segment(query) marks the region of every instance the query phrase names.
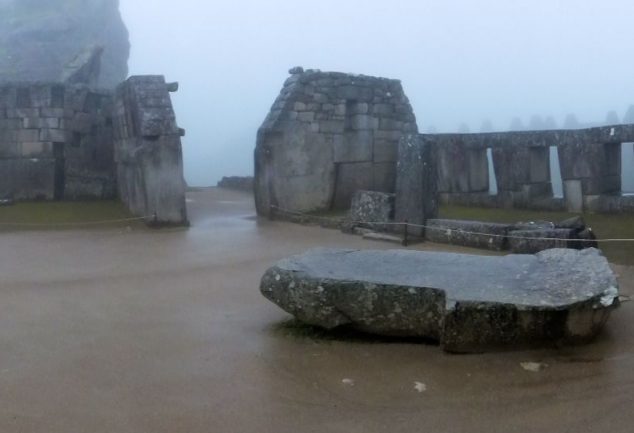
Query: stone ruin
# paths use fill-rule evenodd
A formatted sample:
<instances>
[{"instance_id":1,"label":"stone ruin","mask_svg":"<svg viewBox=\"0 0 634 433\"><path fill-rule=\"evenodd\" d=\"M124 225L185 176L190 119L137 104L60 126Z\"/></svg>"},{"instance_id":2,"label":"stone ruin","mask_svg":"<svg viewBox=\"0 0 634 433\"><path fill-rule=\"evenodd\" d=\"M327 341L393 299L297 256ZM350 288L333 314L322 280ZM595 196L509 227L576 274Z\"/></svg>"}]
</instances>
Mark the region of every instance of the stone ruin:
<instances>
[{"instance_id":1,"label":"stone ruin","mask_svg":"<svg viewBox=\"0 0 634 433\"><path fill-rule=\"evenodd\" d=\"M120 198L135 216L146 217L149 224L186 224L185 191L180 137L184 132L177 127L169 91L176 91L176 86L167 84L162 76L130 77L114 91L92 89L86 85L56 82L46 83L9 83L0 85L0 199L19 200L75 200Z\"/></svg>"},{"instance_id":2,"label":"stone ruin","mask_svg":"<svg viewBox=\"0 0 634 433\"><path fill-rule=\"evenodd\" d=\"M415 116L399 81L380 78L315 71L295 68L258 133L255 155L255 190L257 210L260 215L271 216L271 211L314 212L348 209L356 191L371 191L395 194L394 221L421 224L436 216L439 203L479 206L598 212L634 212L634 197L621 196L621 143L634 142L634 125L619 125L589 129L468 134L418 134ZM550 167L550 150L553 146L557 148L564 186L564 198L554 198ZM492 154L499 194L490 194L489 150ZM422 229L411 228L414 235L422 235Z\"/></svg>"},{"instance_id":3,"label":"stone ruin","mask_svg":"<svg viewBox=\"0 0 634 433\"><path fill-rule=\"evenodd\" d=\"M257 210L260 215L270 215L272 207L300 211L324 211L349 208L352 195L358 190L394 192L396 180L397 143L406 133L417 133L416 120L411 106L399 81L367 76L325 72L295 68L258 132L255 154L255 189Z\"/></svg>"},{"instance_id":4,"label":"stone ruin","mask_svg":"<svg viewBox=\"0 0 634 433\"><path fill-rule=\"evenodd\" d=\"M421 136L423 140L432 144L437 150L438 176L438 189L443 203L473 206L523 208L543 210L566 210L572 212L634 212L634 197L621 196L621 144L634 141L634 125L615 125L588 129L465 134L425 134ZM564 198L554 198L550 166L550 151L552 147L556 148L563 181ZM490 194L490 171L487 151L492 152L494 172L498 189L497 195Z\"/></svg>"}]
</instances>

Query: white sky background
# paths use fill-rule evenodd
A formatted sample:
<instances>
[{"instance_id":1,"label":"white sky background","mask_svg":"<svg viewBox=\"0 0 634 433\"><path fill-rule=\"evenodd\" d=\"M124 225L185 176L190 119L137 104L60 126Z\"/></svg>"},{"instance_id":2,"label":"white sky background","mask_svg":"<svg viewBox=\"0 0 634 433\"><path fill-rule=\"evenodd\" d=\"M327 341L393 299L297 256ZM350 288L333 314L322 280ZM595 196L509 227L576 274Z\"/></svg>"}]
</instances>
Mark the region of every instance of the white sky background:
<instances>
[{"instance_id":1,"label":"white sky background","mask_svg":"<svg viewBox=\"0 0 634 433\"><path fill-rule=\"evenodd\" d=\"M174 97L179 125L187 130L184 146L187 181L192 185L211 185L224 175L251 175L256 132L288 75L288 69L296 65L330 71L353 72L401 79L416 113L421 132L433 124L439 132L455 132L464 121L476 132L484 119L491 119L496 129L507 130L513 117L520 116L526 125L531 115L554 116L560 125L567 113L575 113L581 122L602 121L609 110L616 110L621 117L634 101L634 4L633 0L312 0L120 0L122 12L131 34L132 49L130 74L164 74L169 81L180 81L181 89Z\"/></svg>"}]
</instances>

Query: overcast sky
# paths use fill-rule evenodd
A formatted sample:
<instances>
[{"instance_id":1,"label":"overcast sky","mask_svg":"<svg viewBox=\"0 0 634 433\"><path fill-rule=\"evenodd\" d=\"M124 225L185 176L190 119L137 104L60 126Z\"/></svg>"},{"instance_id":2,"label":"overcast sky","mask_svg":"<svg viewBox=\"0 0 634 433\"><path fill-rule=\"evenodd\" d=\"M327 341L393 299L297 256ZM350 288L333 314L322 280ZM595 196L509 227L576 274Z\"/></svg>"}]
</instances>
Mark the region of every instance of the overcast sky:
<instances>
[{"instance_id":1,"label":"overcast sky","mask_svg":"<svg viewBox=\"0 0 634 433\"><path fill-rule=\"evenodd\" d=\"M360 73L401 79L416 113L421 132L433 125L440 132L455 132L464 121L476 132L485 119L491 119L496 130L508 129L513 117L521 117L526 124L532 115L553 116L561 124L567 113L575 113L581 122L602 121L609 110L616 110L620 117L634 100L634 2L630 0L327 0L312 1L288 0L120 0L123 14L131 35L130 74L158 73L181 83L181 90L174 97L179 125L187 130L184 149L187 181L193 185L211 185L224 175L251 175L256 132L281 88L290 67L298 65L324 70Z\"/></svg>"}]
</instances>

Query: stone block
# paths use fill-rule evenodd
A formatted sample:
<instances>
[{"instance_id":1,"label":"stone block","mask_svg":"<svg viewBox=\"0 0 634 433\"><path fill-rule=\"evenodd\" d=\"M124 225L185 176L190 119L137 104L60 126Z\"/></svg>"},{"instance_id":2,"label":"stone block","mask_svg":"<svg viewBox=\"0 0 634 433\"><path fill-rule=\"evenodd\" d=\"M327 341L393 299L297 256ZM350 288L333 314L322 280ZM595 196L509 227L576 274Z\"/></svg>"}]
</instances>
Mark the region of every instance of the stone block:
<instances>
[{"instance_id":1,"label":"stone block","mask_svg":"<svg viewBox=\"0 0 634 433\"><path fill-rule=\"evenodd\" d=\"M582 184L581 180L567 180L563 182L564 184L564 195L566 203L567 208L568 212L579 213L583 212L583 195Z\"/></svg>"},{"instance_id":2,"label":"stone block","mask_svg":"<svg viewBox=\"0 0 634 433\"><path fill-rule=\"evenodd\" d=\"M282 260L265 272L260 285L262 295L302 322L330 330L345 326L367 333L398 337L421 337L437 341L448 352L481 352L492 349L523 349L528 345L576 344L590 341L599 334L613 310L619 306L618 282L607 261L598 250L550 250L534 255L511 255L499 257L400 250L386 251L366 251L318 249Z\"/></svg>"},{"instance_id":3,"label":"stone block","mask_svg":"<svg viewBox=\"0 0 634 433\"><path fill-rule=\"evenodd\" d=\"M403 122L387 118L381 118L380 121L379 125L379 129L384 130L396 130L400 131L404 128L404 124Z\"/></svg>"},{"instance_id":4,"label":"stone block","mask_svg":"<svg viewBox=\"0 0 634 433\"><path fill-rule=\"evenodd\" d=\"M350 119L350 128L354 130L373 130L378 129L379 123L379 119L370 115L353 115Z\"/></svg>"},{"instance_id":5,"label":"stone block","mask_svg":"<svg viewBox=\"0 0 634 433\"><path fill-rule=\"evenodd\" d=\"M469 192L489 192L489 169L488 158L486 149L471 149L467 151L468 165Z\"/></svg>"},{"instance_id":6,"label":"stone block","mask_svg":"<svg viewBox=\"0 0 634 433\"><path fill-rule=\"evenodd\" d=\"M7 109L6 112L7 118L11 119L14 118L33 118L40 117L40 109L36 108L18 108L14 109Z\"/></svg>"},{"instance_id":7,"label":"stone block","mask_svg":"<svg viewBox=\"0 0 634 433\"><path fill-rule=\"evenodd\" d=\"M550 182L550 147L531 147L529 150L530 157L529 161L530 167L530 179L531 183L537 183Z\"/></svg>"},{"instance_id":8,"label":"stone block","mask_svg":"<svg viewBox=\"0 0 634 433\"><path fill-rule=\"evenodd\" d=\"M20 144L14 141L9 141L2 139L2 134L0 131L0 158L15 158L21 156L21 151Z\"/></svg>"},{"instance_id":9,"label":"stone block","mask_svg":"<svg viewBox=\"0 0 634 433\"><path fill-rule=\"evenodd\" d=\"M45 142L22 142L21 145L21 153L23 157L32 158L53 157L52 152L52 144Z\"/></svg>"},{"instance_id":10,"label":"stone block","mask_svg":"<svg viewBox=\"0 0 634 433\"><path fill-rule=\"evenodd\" d=\"M300 112L298 115L297 119L302 122L313 122L315 119L315 113L313 112Z\"/></svg>"},{"instance_id":11,"label":"stone block","mask_svg":"<svg viewBox=\"0 0 634 433\"><path fill-rule=\"evenodd\" d=\"M395 112L393 104L388 104L381 103L377 104L373 104L372 109L372 113L376 115L387 115L391 114ZM386 129L390 129L392 128L388 128Z\"/></svg>"},{"instance_id":12,"label":"stone block","mask_svg":"<svg viewBox=\"0 0 634 433\"><path fill-rule=\"evenodd\" d=\"M349 216L350 223L355 226L363 227L381 231L386 231L390 226L382 223L393 222L394 212L394 202L395 198L394 194L389 194L373 191L357 191L353 196Z\"/></svg>"},{"instance_id":13,"label":"stone block","mask_svg":"<svg viewBox=\"0 0 634 433\"><path fill-rule=\"evenodd\" d=\"M68 134L66 130L58 129L41 129L39 133L39 141L51 142L66 143Z\"/></svg>"},{"instance_id":14,"label":"stone block","mask_svg":"<svg viewBox=\"0 0 634 433\"><path fill-rule=\"evenodd\" d=\"M346 114L350 115L363 114L368 114L370 105L367 103L352 103L348 105L347 113L343 113Z\"/></svg>"},{"instance_id":15,"label":"stone block","mask_svg":"<svg viewBox=\"0 0 634 433\"><path fill-rule=\"evenodd\" d=\"M425 231L425 239L431 242L456 245L468 247L500 251L507 249L507 241L506 237L511 229L511 225L476 221L436 219L431 219L426 222L428 227Z\"/></svg>"},{"instance_id":16,"label":"stone block","mask_svg":"<svg viewBox=\"0 0 634 433\"><path fill-rule=\"evenodd\" d=\"M322 133L339 134L343 134L345 130L345 122L337 120L330 120L326 121L320 121L320 132Z\"/></svg>"},{"instance_id":17,"label":"stone block","mask_svg":"<svg viewBox=\"0 0 634 433\"><path fill-rule=\"evenodd\" d=\"M394 162L397 160L398 148L398 141L390 141L382 139L378 139L374 141L373 158L374 162Z\"/></svg>"},{"instance_id":18,"label":"stone block","mask_svg":"<svg viewBox=\"0 0 634 433\"><path fill-rule=\"evenodd\" d=\"M44 107L40 109L40 116L48 118L58 118L69 117L74 112L71 110L66 110L63 108L56 108Z\"/></svg>"},{"instance_id":19,"label":"stone block","mask_svg":"<svg viewBox=\"0 0 634 433\"><path fill-rule=\"evenodd\" d=\"M436 153L429 142L424 141L419 135L407 135L399 142L396 184L395 190L396 198L395 222L407 222L420 225L424 225L428 219L435 218L438 213L438 193L437 182L438 174L436 162ZM425 231L421 228L413 228L409 231L415 235L422 236Z\"/></svg>"},{"instance_id":20,"label":"stone block","mask_svg":"<svg viewBox=\"0 0 634 433\"><path fill-rule=\"evenodd\" d=\"M21 129L16 131L16 140L19 142L35 142L40 140L40 130L36 129Z\"/></svg>"},{"instance_id":21,"label":"stone block","mask_svg":"<svg viewBox=\"0 0 634 433\"><path fill-rule=\"evenodd\" d=\"M541 230L527 230L513 231L509 232L509 245L511 252L518 254L532 254L549 249L560 248L568 248L571 240L575 238L575 234L574 230L568 229L545 229Z\"/></svg>"},{"instance_id":22,"label":"stone block","mask_svg":"<svg viewBox=\"0 0 634 433\"><path fill-rule=\"evenodd\" d=\"M613 193L621 193L621 176L596 176L598 177L586 178L581 179L583 195L597 195Z\"/></svg>"},{"instance_id":23,"label":"stone block","mask_svg":"<svg viewBox=\"0 0 634 433\"><path fill-rule=\"evenodd\" d=\"M52 128L56 129L61 127L60 118L52 118L48 117L48 118L41 117L39 118L22 118L22 127L26 129Z\"/></svg>"},{"instance_id":24,"label":"stone block","mask_svg":"<svg viewBox=\"0 0 634 433\"><path fill-rule=\"evenodd\" d=\"M335 163L356 162L372 162L373 136L372 131L359 131L355 132L348 132L343 135L334 135L334 153Z\"/></svg>"},{"instance_id":25,"label":"stone block","mask_svg":"<svg viewBox=\"0 0 634 433\"><path fill-rule=\"evenodd\" d=\"M371 102L374 97L374 91L370 88L352 85L345 85L337 88L337 97L341 99L358 102Z\"/></svg>"},{"instance_id":26,"label":"stone block","mask_svg":"<svg viewBox=\"0 0 634 433\"><path fill-rule=\"evenodd\" d=\"M553 196L553 191L551 182L542 182L544 183L539 183L527 185L523 185L523 191L526 196L526 200L530 202L541 199L545 198L549 198Z\"/></svg>"}]
</instances>

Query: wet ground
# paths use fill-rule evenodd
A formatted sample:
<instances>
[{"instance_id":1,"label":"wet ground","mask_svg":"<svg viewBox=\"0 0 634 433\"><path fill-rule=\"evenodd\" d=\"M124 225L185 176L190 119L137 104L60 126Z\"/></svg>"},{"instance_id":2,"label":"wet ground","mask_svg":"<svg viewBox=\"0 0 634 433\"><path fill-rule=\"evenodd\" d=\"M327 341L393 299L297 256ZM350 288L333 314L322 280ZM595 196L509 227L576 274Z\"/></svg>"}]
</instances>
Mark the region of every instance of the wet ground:
<instances>
[{"instance_id":1,"label":"wet ground","mask_svg":"<svg viewBox=\"0 0 634 433\"><path fill-rule=\"evenodd\" d=\"M431 431L470 432L631 432L634 428L634 304L626 303L613 317L601 338L592 345L578 348L463 356L447 355L434 345L355 339L319 339L281 330L287 315L262 298L258 290L260 276L275 260L316 246L394 249L394 245L363 240L334 231L279 222L257 222L249 195L218 190L190 194L191 229L161 231L113 229L0 233L0 432L152 432L320 432L412 432ZM634 292L634 267L614 267L621 276L622 291L629 296ZM535 362L543 368L536 373L522 368L522 363Z\"/></svg>"}]
</instances>

